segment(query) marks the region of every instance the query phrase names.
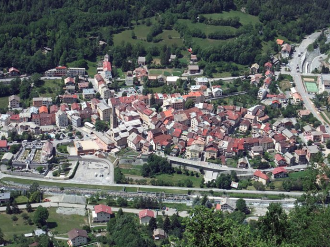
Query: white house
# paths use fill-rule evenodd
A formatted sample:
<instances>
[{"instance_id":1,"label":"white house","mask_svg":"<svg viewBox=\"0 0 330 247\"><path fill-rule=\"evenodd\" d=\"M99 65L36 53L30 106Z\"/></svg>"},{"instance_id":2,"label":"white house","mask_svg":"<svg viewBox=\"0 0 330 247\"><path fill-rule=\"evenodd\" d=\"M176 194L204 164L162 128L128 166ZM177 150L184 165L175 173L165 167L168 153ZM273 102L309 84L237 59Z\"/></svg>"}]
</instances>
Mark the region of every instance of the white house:
<instances>
[{"instance_id":1,"label":"white house","mask_svg":"<svg viewBox=\"0 0 330 247\"><path fill-rule=\"evenodd\" d=\"M101 204L94 206L94 211L92 211L93 222L106 222L110 220L112 214L112 210L111 207Z\"/></svg>"},{"instance_id":2,"label":"white house","mask_svg":"<svg viewBox=\"0 0 330 247\"><path fill-rule=\"evenodd\" d=\"M77 229L73 229L67 233L69 238L68 243L69 246L76 246L85 245L88 241L88 236L86 231L85 230Z\"/></svg>"},{"instance_id":3,"label":"white house","mask_svg":"<svg viewBox=\"0 0 330 247\"><path fill-rule=\"evenodd\" d=\"M223 91L222 90L220 87L215 87L217 86L213 87L212 86L212 91L213 97L218 97L222 96Z\"/></svg>"},{"instance_id":4,"label":"white house","mask_svg":"<svg viewBox=\"0 0 330 247\"><path fill-rule=\"evenodd\" d=\"M203 85L207 86L209 82L208 79L209 78L203 77L198 77L200 78L196 78L196 85Z\"/></svg>"},{"instance_id":5,"label":"white house","mask_svg":"<svg viewBox=\"0 0 330 247\"><path fill-rule=\"evenodd\" d=\"M60 110L56 113L56 125L59 127L64 127L68 126L68 118L66 113Z\"/></svg>"},{"instance_id":6,"label":"white house","mask_svg":"<svg viewBox=\"0 0 330 247\"><path fill-rule=\"evenodd\" d=\"M139 212L140 224L144 224L144 225L148 224L151 218L154 218L154 212L152 210L146 209L144 210L143 210Z\"/></svg>"},{"instance_id":7,"label":"white house","mask_svg":"<svg viewBox=\"0 0 330 247\"><path fill-rule=\"evenodd\" d=\"M166 78L167 84L168 85L175 85L177 81L180 77L176 76L169 76Z\"/></svg>"}]
</instances>

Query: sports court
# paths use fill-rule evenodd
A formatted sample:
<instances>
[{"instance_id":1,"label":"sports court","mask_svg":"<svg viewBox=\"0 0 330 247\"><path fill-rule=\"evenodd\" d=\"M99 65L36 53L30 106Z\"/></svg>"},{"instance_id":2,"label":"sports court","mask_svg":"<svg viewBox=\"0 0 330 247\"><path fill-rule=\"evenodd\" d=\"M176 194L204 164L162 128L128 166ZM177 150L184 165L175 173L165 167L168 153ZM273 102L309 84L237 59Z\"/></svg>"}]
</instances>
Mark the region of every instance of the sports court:
<instances>
[{"instance_id":1,"label":"sports court","mask_svg":"<svg viewBox=\"0 0 330 247\"><path fill-rule=\"evenodd\" d=\"M318 93L318 88L314 78L302 78L304 82L307 92L312 93Z\"/></svg>"}]
</instances>

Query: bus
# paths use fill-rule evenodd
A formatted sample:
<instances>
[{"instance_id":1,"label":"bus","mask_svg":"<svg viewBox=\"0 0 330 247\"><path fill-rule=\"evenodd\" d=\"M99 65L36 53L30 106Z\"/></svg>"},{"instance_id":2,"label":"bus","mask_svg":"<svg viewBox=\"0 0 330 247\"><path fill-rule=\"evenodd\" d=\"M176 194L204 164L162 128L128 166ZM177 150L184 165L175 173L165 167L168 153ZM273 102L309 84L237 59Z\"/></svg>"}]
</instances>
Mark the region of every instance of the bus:
<instances>
[{"instance_id":1,"label":"bus","mask_svg":"<svg viewBox=\"0 0 330 247\"><path fill-rule=\"evenodd\" d=\"M91 130L92 130L96 127L94 125L89 122L85 122L84 125L85 127Z\"/></svg>"}]
</instances>

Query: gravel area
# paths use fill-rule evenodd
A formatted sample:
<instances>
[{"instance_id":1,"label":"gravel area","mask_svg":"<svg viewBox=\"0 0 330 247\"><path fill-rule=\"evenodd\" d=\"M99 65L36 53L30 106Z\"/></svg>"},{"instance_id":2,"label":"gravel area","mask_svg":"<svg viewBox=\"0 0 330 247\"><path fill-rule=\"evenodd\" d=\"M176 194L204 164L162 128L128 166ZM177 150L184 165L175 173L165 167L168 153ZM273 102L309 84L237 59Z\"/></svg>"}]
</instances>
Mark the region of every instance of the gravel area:
<instances>
[{"instance_id":1,"label":"gravel area","mask_svg":"<svg viewBox=\"0 0 330 247\"><path fill-rule=\"evenodd\" d=\"M73 214L78 215L85 216L85 209L81 208L73 208L59 207L58 209L57 207L56 213L60 214L69 215L75 215Z\"/></svg>"}]
</instances>

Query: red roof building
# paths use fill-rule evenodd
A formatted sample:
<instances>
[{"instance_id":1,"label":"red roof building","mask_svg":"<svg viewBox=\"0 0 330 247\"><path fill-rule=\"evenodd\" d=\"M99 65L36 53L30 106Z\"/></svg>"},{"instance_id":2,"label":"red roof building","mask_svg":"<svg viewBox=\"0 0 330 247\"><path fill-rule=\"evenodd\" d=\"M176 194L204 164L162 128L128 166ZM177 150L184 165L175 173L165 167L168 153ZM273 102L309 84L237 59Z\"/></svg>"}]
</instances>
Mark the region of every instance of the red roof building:
<instances>
[{"instance_id":1,"label":"red roof building","mask_svg":"<svg viewBox=\"0 0 330 247\"><path fill-rule=\"evenodd\" d=\"M7 146L7 140L0 140L0 148L7 148L8 144Z\"/></svg>"},{"instance_id":2,"label":"red roof building","mask_svg":"<svg viewBox=\"0 0 330 247\"><path fill-rule=\"evenodd\" d=\"M139 218L141 219L145 217L149 217L153 218L154 216L154 212L152 210L146 209L139 212Z\"/></svg>"},{"instance_id":3,"label":"red roof building","mask_svg":"<svg viewBox=\"0 0 330 247\"><path fill-rule=\"evenodd\" d=\"M95 213L97 213L97 214L101 212L108 213L108 214L112 214L112 210L111 207L110 207L106 205L101 204L94 206L94 208Z\"/></svg>"},{"instance_id":4,"label":"red roof building","mask_svg":"<svg viewBox=\"0 0 330 247\"><path fill-rule=\"evenodd\" d=\"M258 170L254 172L254 179L258 181L263 183L264 185L267 184L268 180L269 182L269 177L261 171L259 170Z\"/></svg>"},{"instance_id":5,"label":"red roof building","mask_svg":"<svg viewBox=\"0 0 330 247\"><path fill-rule=\"evenodd\" d=\"M42 113L48 113L48 108L45 106L41 106L39 109L39 114Z\"/></svg>"}]
</instances>

